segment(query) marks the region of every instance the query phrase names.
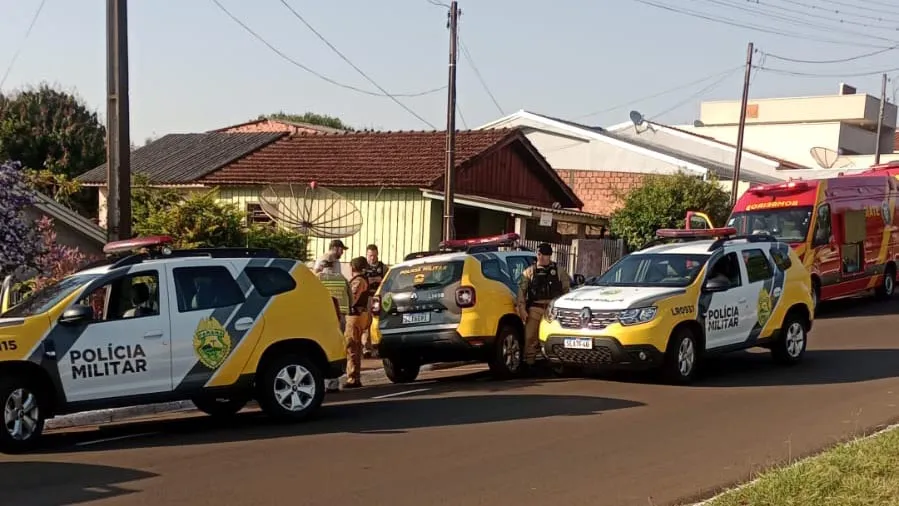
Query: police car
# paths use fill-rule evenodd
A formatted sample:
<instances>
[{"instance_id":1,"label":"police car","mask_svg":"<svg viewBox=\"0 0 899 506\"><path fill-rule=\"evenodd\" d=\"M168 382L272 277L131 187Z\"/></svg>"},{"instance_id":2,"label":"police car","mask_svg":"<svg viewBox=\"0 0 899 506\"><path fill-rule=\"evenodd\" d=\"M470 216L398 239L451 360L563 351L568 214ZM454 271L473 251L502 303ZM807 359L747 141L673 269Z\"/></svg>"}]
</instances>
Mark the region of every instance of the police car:
<instances>
[{"instance_id":1,"label":"police car","mask_svg":"<svg viewBox=\"0 0 899 506\"><path fill-rule=\"evenodd\" d=\"M3 426L0 430L0 451L9 452L30 449L41 436L45 420L58 415L94 409L191 399L200 409L212 415L228 416L237 412L251 399L256 399L268 416L299 421L315 411L323 401L325 378L337 378L345 371L346 355L334 301L312 272L298 261L276 257L271 251L248 249L218 249L170 250L168 236L108 243L104 250L111 255L146 247L145 253L125 255L82 271L37 292L0 315L0 398Z\"/></svg>"},{"instance_id":2,"label":"police car","mask_svg":"<svg viewBox=\"0 0 899 506\"><path fill-rule=\"evenodd\" d=\"M734 228L697 230L658 230L659 242L624 257L601 276L587 280L586 285L555 300L548 309L539 331L544 353L557 369L622 367L660 369L672 382L685 383L694 379L700 359L707 355L756 347L768 347L778 363L792 364L802 360L814 318L810 275L789 246L768 235L737 236Z\"/></svg>"},{"instance_id":3,"label":"police car","mask_svg":"<svg viewBox=\"0 0 899 506\"><path fill-rule=\"evenodd\" d=\"M390 268L372 301L373 324L371 332L389 379L396 383L413 382L417 377L422 365L450 361L486 361L495 377L507 377L519 373L523 360L524 325L516 309L518 280L525 269L536 262L536 253L517 245L519 237L516 233L497 236L444 242L438 251L414 253Z\"/></svg>"}]
</instances>

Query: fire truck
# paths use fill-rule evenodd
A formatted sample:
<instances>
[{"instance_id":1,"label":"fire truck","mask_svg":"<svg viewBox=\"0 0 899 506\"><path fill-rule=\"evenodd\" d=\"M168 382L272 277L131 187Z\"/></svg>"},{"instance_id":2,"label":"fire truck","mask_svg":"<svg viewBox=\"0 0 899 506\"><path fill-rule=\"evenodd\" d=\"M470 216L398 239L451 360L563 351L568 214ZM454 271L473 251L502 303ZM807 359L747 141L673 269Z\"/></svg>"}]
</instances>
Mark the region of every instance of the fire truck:
<instances>
[{"instance_id":1,"label":"fire truck","mask_svg":"<svg viewBox=\"0 0 899 506\"><path fill-rule=\"evenodd\" d=\"M746 191L735 204L726 226L736 228L739 234L765 233L790 244L812 276L814 302L860 295L873 289L878 298L889 298L893 294L899 256L899 231L896 224L896 205L899 194L899 180L886 169L879 166L861 173L814 180L793 180L782 183L756 186ZM708 215L690 211L687 216L687 228L713 228ZM899 175L899 164L888 166Z\"/></svg>"}]
</instances>

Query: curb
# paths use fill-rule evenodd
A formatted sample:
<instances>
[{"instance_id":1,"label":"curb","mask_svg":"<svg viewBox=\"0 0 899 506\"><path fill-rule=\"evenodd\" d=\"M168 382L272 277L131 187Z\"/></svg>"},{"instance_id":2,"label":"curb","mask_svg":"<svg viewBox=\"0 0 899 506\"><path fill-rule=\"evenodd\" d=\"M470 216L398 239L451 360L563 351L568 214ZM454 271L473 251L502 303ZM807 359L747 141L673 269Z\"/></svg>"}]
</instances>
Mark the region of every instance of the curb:
<instances>
[{"instance_id":1,"label":"curb","mask_svg":"<svg viewBox=\"0 0 899 506\"><path fill-rule=\"evenodd\" d=\"M186 411L193 411L197 409L192 401L187 400L120 408L105 409L60 416L45 422L45 428L50 430L55 429L64 429L108 423L134 418L159 414ZM472 363L470 362L453 362L426 365L422 367L422 371L433 371L449 369ZM384 375L384 368L363 370L361 374L363 378Z\"/></svg>"}]
</instances>

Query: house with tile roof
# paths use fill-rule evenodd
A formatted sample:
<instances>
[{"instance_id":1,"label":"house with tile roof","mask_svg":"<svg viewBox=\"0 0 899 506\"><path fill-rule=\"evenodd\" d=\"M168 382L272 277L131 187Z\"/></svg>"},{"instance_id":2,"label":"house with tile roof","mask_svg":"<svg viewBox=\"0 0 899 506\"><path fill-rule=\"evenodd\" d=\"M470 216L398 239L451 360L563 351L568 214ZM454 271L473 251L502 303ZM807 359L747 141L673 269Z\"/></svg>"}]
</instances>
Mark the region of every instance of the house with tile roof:
<instances>
[{"instance_id":1,"label":"house with tile roof","mask_svg":"<svg viewBox=\"0 0 899 506\"><path fill-rule=\"evenodd\" d=\"M258 119L249 121L212 130L211 132L238 133L279 132L284 132L294 134L338 133L345 132L343 130L310 123L266 118L260 118Z\"/></svg>"},{"instance_id":2,"label":"house with tile roof","mask_svg":"<svg viewBox=\"0 0 899 506\"><path fill-rule=\"evenodd\" d=\"M729 191L734 174L732 159L728 162L722 152L726 148L700 149L696 146L676 147L653 141L644 136L635 136L625 131L586 125L522 110L484 125L478 129L519 127L566 183L570 185L585 204L585 211L607 216L621 205L621 196L640 185L645 174L670 174L683 171L705 178L714 175L725 190ZM747 160L741 167L739 186L744 191L750 184L779 182L784 179L775 176L774 171L779 162L774 160L763 160L747 156Z\"/></svg>"},{"instance_id":3,"label":"house with tile roof","mask_svg":"<svg viewBox=\"0 0 899 506\"><path fill-rule=\"evenodd\" d=\"M289 134L284 132L171 134L132 152L132 172L144 175L151 184L191 191L218 187L220 198L245 210L249 220L268 220L260 207L260 194L268 188L280 189L286 184L315 184L336 192L355 205L363 216L362 230L344 240L351 255L363 254L368 243L379 244L385 262L396 262L410 252L435 248L442 237L443 198L446 140L445 132L376 132ZM581 211L584 204L557 174L519 128L482 131L458 131L456 138L456 161L455 232L458 239L517 231L530 239L560 242L554 226L541 226L540 221L572 224L583 238L589 229L600 229L608 223L603 217ZM100 186L101 202L105 194L106 168L101 166L77 178L84 186ZM329 239L311 239L311 254L318 255L326 250ZM295 198L281 193L285 206L296 206Z\"/></svg>"}]
</instances>

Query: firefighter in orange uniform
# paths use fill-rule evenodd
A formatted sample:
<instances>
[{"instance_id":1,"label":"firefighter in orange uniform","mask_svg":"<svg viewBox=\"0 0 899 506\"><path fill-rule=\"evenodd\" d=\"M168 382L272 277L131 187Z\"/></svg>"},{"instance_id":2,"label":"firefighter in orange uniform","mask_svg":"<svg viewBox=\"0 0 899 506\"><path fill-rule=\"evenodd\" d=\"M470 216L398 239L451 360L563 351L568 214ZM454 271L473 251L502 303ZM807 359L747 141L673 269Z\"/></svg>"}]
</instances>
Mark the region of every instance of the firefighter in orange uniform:
<instances>
[{"instance_id":1,"label":"firefighter in orange uniform","mask_svg":"<svg viewBox=\"0 0 899 506\"><path fill-rule=\"evenodd\" d=\"M349 312L346 321L346 328L345 333L348 364L347 365L347 378L344 388L357 388L361 386L362 334L369 326L371 321L368 306L370 296L369 285L365 272L369 261L364 257L355 257L351 261L352 276L350 280L350 288L351 296Z\"/></svg>"}]
</instances>

